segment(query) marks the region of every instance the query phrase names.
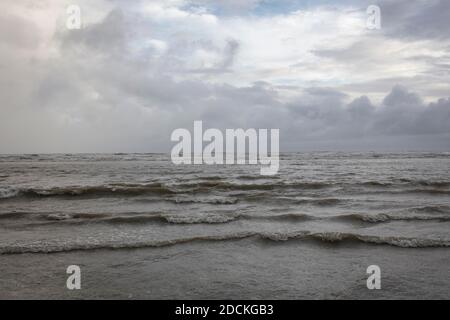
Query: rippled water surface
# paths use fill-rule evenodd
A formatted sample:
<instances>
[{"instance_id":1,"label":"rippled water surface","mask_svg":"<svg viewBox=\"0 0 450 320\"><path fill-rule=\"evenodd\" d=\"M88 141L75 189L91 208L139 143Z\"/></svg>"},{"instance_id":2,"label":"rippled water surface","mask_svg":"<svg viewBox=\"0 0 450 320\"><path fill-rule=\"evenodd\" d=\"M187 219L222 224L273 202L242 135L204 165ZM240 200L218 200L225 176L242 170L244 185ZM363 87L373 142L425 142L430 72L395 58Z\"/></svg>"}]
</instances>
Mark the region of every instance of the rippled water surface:
<instances>
[{"instance_id":1,"label":"rippled water surface","mask_svg":"<svg viewBox=\"0 0 450 320\"><path fill-rule=\"evenodd\" d=\"M122 297L118 292L128 292L126 297L203 298L236 295L246 298L351 298L360 295L358 281L364 284L365 263L371 263L376 257L395 273L406 271L398 269L401 263L419 271L428 262L421 276L429 297L448 297L450 289L448 280L450 236L450 153L414 153L392 154L358 153L323 153L283 153L278 176L259 176L259 166L238 165L224 166L188 165L175 167L166 154L64 155L0 155L0 245L2 282L10 291L1 293L7 297L32 297L36 289L18 290L12 271L19 261L36 261L41 271L29 283L36 281L57 264L56 259L63 265L66 258L81 259L88 267L111 272L111 260L124 259L119 273L125 284L84 291L87 297ZM413 276L396 285L400 297L420 298L418 289L409 288L415 281ZM342 283L336 280L331 288L322 286L331 271L313 267L318 261L339 270ZM211 281L210 276L224 263L228 264L227 277ZM58 285L54 283L45 287L44 296L61 295ZM346 283L344 273L361 272L358 278ZM180 283L187 282L181 290L167 284L176 279ZM263 281L270 277L278 284L269 286ZM194 283L207 279L201 291ZM396 296L393 286L386 297ZM238 279L244 287L232 287ZM202 275L195 275L194 269L203 271ZM153 290L146 290L145 283L152 286ZM275 265L273 260L274 254L279 256ZM248 278L257 277L248 283ZM211 269L203 270L209 264Z\"/></svg>"}]
</instances>

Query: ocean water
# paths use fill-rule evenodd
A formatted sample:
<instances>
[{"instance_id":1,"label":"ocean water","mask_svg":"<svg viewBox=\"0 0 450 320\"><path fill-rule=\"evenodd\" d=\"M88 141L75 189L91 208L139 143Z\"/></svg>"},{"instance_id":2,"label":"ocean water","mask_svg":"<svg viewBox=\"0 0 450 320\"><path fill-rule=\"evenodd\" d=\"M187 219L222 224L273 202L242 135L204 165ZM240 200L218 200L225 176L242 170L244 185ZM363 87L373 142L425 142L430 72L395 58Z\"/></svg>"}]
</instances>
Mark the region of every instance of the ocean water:
<instances>
[{"instance_id":1,"label":"ocean water","mask_svg":"<svg viewBox=\"0 0 450 320\"><path fill-rule=\"evenodd\" d=\"M212 166L208 165L174 165L167 154L114 154L0 155L0 298L96 298L267 299L450 298L450 153L282 153L279 173L274 176L260 176L259 166L243 165ZM78 264L82 271L82 290L70 291L66 289L66 266ZM379 265L382 271L382 289L373 291L366 288L368 265Z\"/></svg>"}]
</instances>

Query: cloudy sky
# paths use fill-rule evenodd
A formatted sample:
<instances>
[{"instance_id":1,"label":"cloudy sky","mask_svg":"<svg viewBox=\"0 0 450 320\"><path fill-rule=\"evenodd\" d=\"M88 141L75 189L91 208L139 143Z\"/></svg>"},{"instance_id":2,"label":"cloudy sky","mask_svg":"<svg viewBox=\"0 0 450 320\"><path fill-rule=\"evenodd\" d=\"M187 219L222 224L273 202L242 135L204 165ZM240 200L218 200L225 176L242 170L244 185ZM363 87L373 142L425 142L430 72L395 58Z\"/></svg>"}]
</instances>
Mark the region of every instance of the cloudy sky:
<instances>
[{"instance_id":1,"label":"cloudy sky","mask_svg":"<svg viewBox=\"0 0 450 320\"><path fill-rule=\"evenodd\" d=\"M192 128L193 120L203 120L205 127L224 128L280 128L280 148L285 151L336 150L375 150L384 151L431 150L450 151L450 0L349 1L261 0L159 0L134 1L104 0L17 0L0 2L0 153L93 152L158 152L171 150L170 133L177 128ZM68 5L78 5L81 9L82 29L72 31L66 27ZM374 4L381 8L381 30L367 29L367 7Z\"/></svg>"}]
</instances>

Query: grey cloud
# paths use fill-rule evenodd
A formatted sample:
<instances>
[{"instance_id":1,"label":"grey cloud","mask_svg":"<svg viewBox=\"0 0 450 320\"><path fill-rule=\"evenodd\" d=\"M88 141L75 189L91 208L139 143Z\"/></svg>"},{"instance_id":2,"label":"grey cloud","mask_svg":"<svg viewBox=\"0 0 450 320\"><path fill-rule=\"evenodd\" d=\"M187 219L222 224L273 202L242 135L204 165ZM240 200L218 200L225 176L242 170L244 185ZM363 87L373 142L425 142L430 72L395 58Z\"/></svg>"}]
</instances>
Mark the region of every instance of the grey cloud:
<instances>
[{"instance_id":1,"label":"grey cloud","mask_svg":"<svg viewBox=\"0 0 450 320\"><path fill-rule=\"evenodd\" d=\"M357 120L362 119L367 119L372 116L375 111L375 108L370 100L367 96L363 96L353 100L350 104L349 102L348 107L347 109L349 113L351 119Z\"/></svg>"},{"instance_id":2,"label":"grey cloud","mask_svg":"<svg viewBox=\"0 0 450 320\"><path fill-rule=\"evenodd\" d=\"M228 14L235 14L249 11L257 7L259 3L264 0L194 0L193 3L204 6L210 6L215 7L224 12Z\"/></svg>"},{"instance_id":3,"label":"grey cloud","mask_svg":"<svg viewBox=\"0 0 450 320\"><path fill-rule=\"evenodd\" d=\"M264 81L240 86L218 82L208 82L198 74L180 79L177 74L188 71L182 60L185 51L198 47L221 51L223 58L216 69L223 70L232 69L235 55L239 53L239 42L230 39L224 48L218 48L213 43L173 41L166 56L160 57L148 55L145 47L137 49L132 45L153 31L142 31L139 23L130 23L136 17L115 9L101 22L73 32L57 34L60 56L34 60L6 52L2 53L5 70L0 76L2 103L0 110L0 152L64 152L167 151L171 148L170 133L178 127L191 128L194 120L203 120L206 127L221 128L280 128L282 150L290 150L352 148L367 149L399 148L422 149L432 148L450 150L450 99L441 99L428 104L409 89L392 84L405 82L400 79L380 80L383 84L365 84L359 89L366 93L353 101L345 92L358 87L354 85L344 90L322 87L308 87L288 97L282 94L283 89ZM367 97L375 91L385 92L387 86L392 88L381 103L375 104ZM33 40L25 38L19 42L21 47L33 47ZM21 37L21 28L17 27L9 37ZM339 58L351 61L352 55L347 51ZM321 54L336 55L341 53L323 50ZM12 44L8 40L2 39L2 44Z\"/></svg>"},{"instance_id":4,"label":"grey cloud","mask_svg":"<svg viewBox=\"0 0 450 320\"><path fill-rule=\"evenodd\" d=\"M367 62L367 60L373 59L373 52L375 48L379 45L379 38L373 37L369 37L371 38L364 39L351 44L349 47L340 49L318 49L311 52L319 57L327 58L331 58L340 61L348 63L353 63L356 61L360 61Z\"/></svg>"},{"instance_id":5,"label":"grey cloud","mask_svg":"<svg viewBox=\"0 0 450 320\"><path fill-rule=\"evenodd\" d=\"M389 94L385 98L382 103L387 106L393 107L406 106L411 108L422 104L420 97L416 94L408 91L404 88L400 86L395 86Z\"/></svg>"},{"instance_id":6,"label":"grey cloud","mask_svg":"<svg viewBox=\"0 0 450 320\"><path fill-rule=\"evenodd\" d=\"M191 33L178 32L163 34L153 31L160 28L143 15L135 11L116 8L107 14L103 20L95 24L87 25L84 29L58 33L58 39L61 43L61 47L66 55L79 55L98 54L106 56L114 56L113 59L122 60L133 60L141 64L141 68L146 68L159 73L160 75L178 73L218 74L231 72L235 58L238 53L240 44L236 39L230 38L226 40L223 46ZM195 68L191 67L187 57L191 57L196 50L202 50L213 53L220 57L214 65ZM157 58L153 53L154 49L145 44L148 39L159 37L163 35L168 47L166 52Z\"/></svg>"},{"instance_id":7,"label":"grey cloud","mask_svg":"<svg viewBox=\"0 0 450 320\"><path fill-rule=\"evenodd\" d=\"M126 24L127 22L123 12L119 8L108 13L102 22L96 24L92 24L78 30L73 30L59 34L60 39L62 42L62 48L68 50L75 50L83 46L90 50L95 50L99 52L107 54L118 53L125 53L125 48L124 47L127 43L127 31L132 31L127 28Z\"/></svg>"},{"instance_id":8,"label":"grey cloud","mask_svg":"<svg viewBox=\"0 0 450 320\"><path fill-rule=\"evenodd\" d=\"M450 2L446 0L433 0L429 1L411 0L399 0L395 1L379 1L382 13L383 28L386 28L385 32L390 36L395 37L403 37L413 39L443 39L448 40L450 37Z\"/></svg>"},{"instance_id":9,"label":"grey cloud","mask_svg":"<svg viewBox=\"0 0 450 320\"><path fill-rule=\"evenodd\" d=\"M450 81L450 59L448 55L436 55L432 53L414 55L414 52L408 51L408 45L395 45L386 50L386 45L390 46L387 39L378 35L367 35L367 36L353 43L347 47L338 49L318 49L311 52L320 58L329 60L337 64L337 66L345 69L353 74L358 75L362 73L372 74L370 73L387 70L392 70L392 72L383 72L385 75L369 81L361 82L354 82L348 85L341 85L338 89L364 94L368 92L377 93L384 93L398 83L403 83L408 87L420 93L426 98L433 98L433 99L447 95L450 91L450 86L444 85ZM410 65L415 64L416 68L407 66L412 70L400 75L395 67L398 64ZM441 43L431 42L430 45L437 49L437 52L448 50L446 43Z\"/></svg>"},{"instance_id":10,"label":"grey cloud","mask_svg":"<svg viewBox=\"0 0 450 320\"><path fill-rule=\"evenodd\" d=\"M0 12L0 44L5 45L13 46L19 49L32 49L37 47L39 43L39 26L21 17L16 16L5 12ZM29 32L32 30L34 32Z\"/></svg>"},{"instance_id":11,"label":"grey cloud","mask_svg":"<svg viewBox=\"0 0 450 320\"><path fill-rule=\"evenodd\" d=\"M214 51L221 52L222 56L223 56L222 61L218 62L215 66L210 67L206 67L189 70L189 72L196 73L215 74L226 73L230 72L239 48L239 42L233 39L227 40L225 48L222 50L210 44L209 49Z\"/></svg>"},{"instance_id":12,"label":"grey cloud","mask_svg":"<svg viewBox=\"0 0 450 320\"><path fill-rule=\"evenodd\" d=\"M239 42L233 39L231 39L227 41L227 45L225 49L225 57L223 63L221 67L224 69L227 69L233 65L234 60L239 48Z\"/></svg>"},{"instance_id":13,"label":"grey cloud","mask_svg":"<svg viewBox=\"0 0 450 320\"><path fill-rule=\"evenodd\" d=\"M450 100L442 99L437 102L426 105L417 95L400 86L395 86L379 106L374 106L368 97L364 96L347 103L342 100L334 100L333 108L327 106L326 102L319 100L314 103L305 103L303 97L300 97L298 102L291 106L292 110L290 116L292 120L302 124L307 130L300 133L304 139L326 140L339 138L357 140L363 138L369 138L390 139L391 137L412 136L426 134L435 135L450 134L450 126L446 125L450 115ZM296 135L292 131L290 135Z\"/></svg>"}]
</instances>

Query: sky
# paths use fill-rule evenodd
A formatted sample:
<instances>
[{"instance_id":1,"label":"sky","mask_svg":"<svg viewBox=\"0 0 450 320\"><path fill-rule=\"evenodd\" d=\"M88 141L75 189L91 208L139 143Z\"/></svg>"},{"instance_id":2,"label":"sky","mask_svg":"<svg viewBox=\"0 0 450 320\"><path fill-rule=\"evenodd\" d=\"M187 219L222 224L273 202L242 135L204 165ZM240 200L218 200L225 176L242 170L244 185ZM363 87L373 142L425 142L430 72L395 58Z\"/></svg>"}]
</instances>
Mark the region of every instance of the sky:
<instances>
[{"instance_id":1,"label":"sky","mask_svg":"<svg viewBox=\"0 0 450 320\"><path fill-rule=\"evenodd\" d=\"M173 146L170 137L173 130L180 128L192 129L194 120L202 120L204 128L232 129L253 128L280 129L280 147L282 151L450 151L450 0L351 1L261 0L155 0L140 1L110 0L17 0L0 2L0 153L151 152L168 152ZM67 7L77 5L81 10L81 29L67 29ZM381 29L367 28L369 5L379 6L381 15Z\"/></svg>"}]
</instances>

